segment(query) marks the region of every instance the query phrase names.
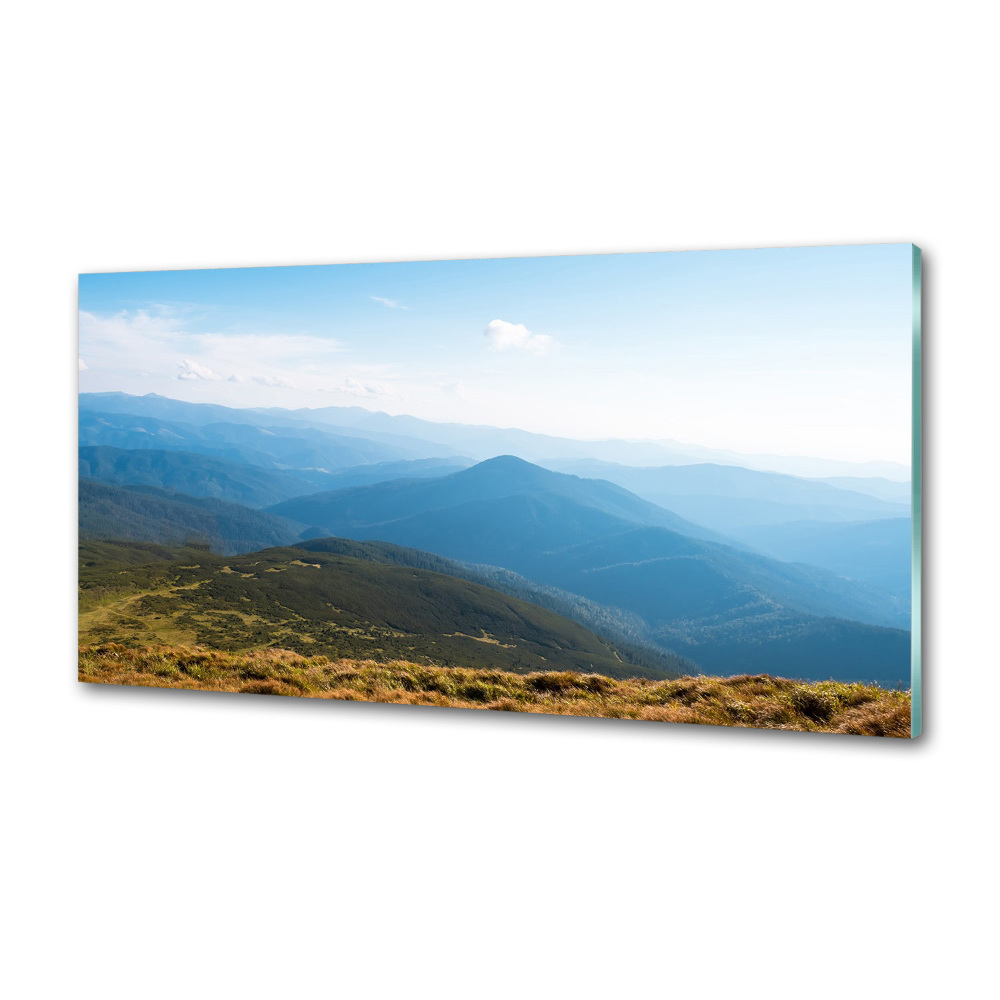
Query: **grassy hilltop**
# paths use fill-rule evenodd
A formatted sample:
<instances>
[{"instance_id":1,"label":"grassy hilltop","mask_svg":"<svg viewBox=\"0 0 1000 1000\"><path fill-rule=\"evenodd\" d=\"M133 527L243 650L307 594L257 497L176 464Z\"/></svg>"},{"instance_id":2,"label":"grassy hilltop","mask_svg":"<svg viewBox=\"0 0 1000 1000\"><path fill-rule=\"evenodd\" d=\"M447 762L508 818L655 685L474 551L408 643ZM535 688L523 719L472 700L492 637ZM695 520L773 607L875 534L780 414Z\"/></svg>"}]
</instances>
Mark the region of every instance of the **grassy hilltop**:
<instances>
[{"instance_id":1,"label":"grassy hilltop","mask_svg":"<svg viewBox=\"0 0 1000 1000\"><path fill-rule=\"evenodd\" d=\"M238 653L160 646L133 647L112 643L81 647L79 677L86 682L499 710L547 714L624 718L657 721L898 737L910 735L910 695L873 686L828 682L804 684L759 674L733 677L684 677L670 680L626 679L564 671L520 674L500 670L445 667L401 661L384 662L304 656L290 651L269 649Z\"/></svg>"}]
</instances>

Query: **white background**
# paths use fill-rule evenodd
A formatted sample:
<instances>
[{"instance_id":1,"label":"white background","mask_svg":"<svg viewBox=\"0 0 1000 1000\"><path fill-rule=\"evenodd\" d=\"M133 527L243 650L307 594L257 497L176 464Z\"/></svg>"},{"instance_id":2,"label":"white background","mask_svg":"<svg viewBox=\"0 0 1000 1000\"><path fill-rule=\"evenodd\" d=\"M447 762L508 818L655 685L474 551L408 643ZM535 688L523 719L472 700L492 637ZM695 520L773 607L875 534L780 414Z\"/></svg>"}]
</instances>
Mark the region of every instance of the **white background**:
<instances>
[{"instance_id":1,"label":"white background","mask_svg":"<svg viewBox=\"0 0 1000 1000\"><path fill-rule=\"evenodd\" d=\"M4 585L2 977L12 998L646 996L984 996L993 984L986 951L995 946L996 649L995 510L996 263L995 38L976 4L590 3L172 3L23 4L6 14L2 37L5 500ZM916 743L96 688L74 684L75 278L77 271L912 240L924 247L927 289L927 733Z\"/></svg>"}]
</instances>

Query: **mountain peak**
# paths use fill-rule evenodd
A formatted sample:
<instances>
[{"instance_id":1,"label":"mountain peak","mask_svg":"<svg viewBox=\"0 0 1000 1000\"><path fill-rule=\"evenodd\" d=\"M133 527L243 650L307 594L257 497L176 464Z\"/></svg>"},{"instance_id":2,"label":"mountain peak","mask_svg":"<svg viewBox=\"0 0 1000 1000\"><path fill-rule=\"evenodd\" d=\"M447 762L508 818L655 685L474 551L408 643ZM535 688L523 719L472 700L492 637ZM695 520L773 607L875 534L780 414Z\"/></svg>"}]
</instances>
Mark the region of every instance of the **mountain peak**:
<instances>
[{"instance_id":1,"label":"mountain peak","mask_svg":"<svg viewBox=\"0 0 1000 1000\"><path fill-rule=\"evenodd\" d=\"M523 469L527 468L540 469L540 467L529 462L514 455L506 454L487 459L477 465L480 468L514 468Z\"/></svg>"},{"instance_id":2,"label":"mountain peak","mask_svg":"<svg viewBox=\"0 0 1000 1000\"><path fill-rule=\"evenodd\" d=\"M493 457L456 474L468 479L486 479L509 478L519 482L530 481L545 481L555 478L555 474L513 455L506 454Z\"/></svg>"}]
</instances>

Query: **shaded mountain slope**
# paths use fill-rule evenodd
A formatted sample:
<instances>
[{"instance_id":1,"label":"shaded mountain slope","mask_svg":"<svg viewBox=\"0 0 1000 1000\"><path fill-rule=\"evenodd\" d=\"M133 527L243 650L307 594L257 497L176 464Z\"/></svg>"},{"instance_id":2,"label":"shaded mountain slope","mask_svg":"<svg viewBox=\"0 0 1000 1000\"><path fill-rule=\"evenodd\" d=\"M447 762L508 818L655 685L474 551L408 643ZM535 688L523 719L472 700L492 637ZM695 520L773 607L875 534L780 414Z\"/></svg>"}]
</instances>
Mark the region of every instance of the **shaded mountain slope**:
<instances>
[{"instance_id":1,"label":"shaded mountain slope","mask_svg":"<svg viewBox=\"0 0 1000 1000\"><path fill-rule=\"evenodd\" d=\"M148 487L120 487L81 478L79 485L79 534L81 539L125 539L165 544L200 541L223 553L247 552L296 540L303 526L283 518L243 506L211 498L198 498Z\"/></svg>"},{"instance_id":2,"label":"shaded mountain slope","mask_svg":"<svg viewBox=\"0 0 1000 1000\"><path fill-rule=\"evenodd\" d=\"M907 504L911 503L911 483L892 480L881 477L859 477L841 476L824 478L817 480L832 486L865 494L893 503Z\"/></svg>"},{"instance_id":3,"label":"shaded mountain slope","mask_svg":"<svg viewBox=\"0 0 1000 1000\"><path fill-rule=\"evenodd\" d=\"M674 622L654 631L664 644L697 661L705 672L730 673L736 666L750 672L772 670L778 674L812 680L830 679L842 682L875 683L884 688L909 690L911 682L911 639L908 631L866 625L842 619L804 615L779 609L769 614L759 614L727 621Z\"/></svg>"},{"instance_id":4,"label":"shaded mountain slope","mask_svg":"<svg viewBox=\"0 0 1000 1000\"><path fill-rule=\"evenodd\" d=\"M882 588L904 601L908 608L911 585L911 523L909 518L889 518L869 522L831 523L808 521L746 529L741 536L761 551L776 558L819 566L843 576Z\"/></svg>"},{"instance_id":5,"label":"shaded mountain slope","mask_svg":"<svg viewBox=\"0 0 1000 1000\"><path fill-rule=\"evenodd\" d=\"M654 617L687 618L700 607L714 614L720 600L735 608L742 606L738 595L752 592L766 600L807 614L830 615L881 625L904 627L909 620L906 606L883 592L814 566L780 561L769 557L684 537L660 528L637 527L618 535L578 543L556 552L537 554L538 565L549 567L546 576L565 574L562 582L550 581L562 587L571 579L580 592L594 597L593 590L616 593L631 607L648 618L659 607Z\"/></svg>"}]
</instances>

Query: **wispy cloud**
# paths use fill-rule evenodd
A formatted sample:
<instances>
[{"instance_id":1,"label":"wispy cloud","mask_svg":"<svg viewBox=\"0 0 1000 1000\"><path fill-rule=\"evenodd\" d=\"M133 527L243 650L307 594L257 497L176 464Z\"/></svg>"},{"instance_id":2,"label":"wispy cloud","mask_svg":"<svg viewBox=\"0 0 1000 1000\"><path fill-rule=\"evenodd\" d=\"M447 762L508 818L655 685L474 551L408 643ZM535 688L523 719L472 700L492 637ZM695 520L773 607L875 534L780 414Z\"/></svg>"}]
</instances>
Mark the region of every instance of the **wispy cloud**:
<instances>
[{"instance_id":1,"label":"wispy cloud","mask_svg":"<svg viewBox=\"0 0 1000 1000\"><path fill-rule=\"evenodd\" d=\"M488 324L484 333L490 342L492 349L501 351L518 350L540 355L547 354L556 346L556 342L549 335L532 333L524 324L515 324L496 318Z\"/></svg>"},{"instance_id":2,"label":"wispy cloud","mask_svg":"<svg viewBox=\"0 0 1000 1000\"><path fill-rule=\"evenodd\" d=\"M402 399L406 397L386 383L371 381L362 382L352 377L346 377L340 390L364 398L389 398Z\"/></svg>"},{"instance_id":3,"label":"wispy cloud","mask_svg":"<svg viewBox=\"0 0 1000 1000\"><path fill-rule=\"evenodd\" d=\"M189 358L185 358L178 366L182 370L176 375L176 379L192 381L198 380L215 381L221 380L224 377L216 374L206 367L201 365Z\"/></svg>"},{"instance_id":4,"label":"wispy cloud","mask_svg":"<svg viewBox=\"0 0 1000 1000\"><path fill-rule=\"evenodd\" d=\"M331 338L309 335L279 333L211 333L189 334L197 345L199 357L225 357L233 361L233 368L250 368L252 363L264 367L297 367L308 364L329 363L332 357L343 352L346 348L341 341ZM242 356L247 363L241 366L237 363Z\"/></svg>"},{"instance_id":5,"label":"wispy cloud","mask_svg":"<svg viewBox=\"0 0 1000 1000\"><path fill-rule=\"evenodd\" d=\"M447 394L452 395L462 400L467 400L470 396L467 388L461 380L447 383L440 385L441 391Z\"/></svg>"},{"instance_id":6,"label":"wispy cloud","mask_svg":"<svg viewBox=\"0 0 1000 1000\"><path fill-rule=\"evenodd\" d=\"M81 342L95 341L117 345L132 345L136 338L154 338L173 333L179 328L179 320L150 309L139 309L131 312L123 310L109 315L99 315L82 310L79 317Z\"/></svg>"},{"instance_id":7,"label":"wispy cloud","mask_svg":"<svg viewBox=\"0 0 1000 1000\"><path fill-rule=\"evenodd\" d=\"M254 382L264 386L280 388L295 388L294 383L290 380L281 376L254 376ZM233 377L233 381L240 380Z\"/></svg>"},{"instance_id":8,"label":"wispy cloud","mask_svg":"<svg viewBox=\"0 0 1000 1000\"><path fill-rule=\"evenodd\" d=\"M407 306L402 304L397 301L392 299L374 295L368 296L371 300L380 304L387 308L394 309L401 309L405 310L410 308Z\"/></svg>"},{"instance_id":9,"label":"wispy cloud","mask_svg":"<svg viewBox=\"0 0 1000 1000\"><path fill-rule=\"evenodd\" d=\"M248 383L270 388L291 388L316 383L337 364L346 346L336 338L292 333L192 331L187 318L191 313L152 307L101 315L80 311L81 352L87 354L87 362L81 362L81 371L93 367L105 374L124 372L123 359L127 359L129 372L135 377L179 380L193 387L214 382ZM252 372L264 373L254 379Z\"/></svg>"}]
</instances>

